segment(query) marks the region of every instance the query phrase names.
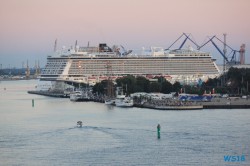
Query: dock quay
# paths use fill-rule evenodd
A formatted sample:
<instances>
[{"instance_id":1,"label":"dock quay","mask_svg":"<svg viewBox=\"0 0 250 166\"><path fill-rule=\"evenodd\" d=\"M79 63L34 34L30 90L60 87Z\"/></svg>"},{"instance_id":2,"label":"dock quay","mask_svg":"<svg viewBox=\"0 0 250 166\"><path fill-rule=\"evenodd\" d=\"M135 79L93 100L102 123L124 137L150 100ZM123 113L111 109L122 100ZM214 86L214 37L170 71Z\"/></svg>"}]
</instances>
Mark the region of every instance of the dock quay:
<instances>
[{"instance_id":1,"label":"dock quay","mask_svg":"<svg viewBox=\"0 0 250 166\"><path fill-rule=\"evenodd\" d=\"M62 98L68 98L70 97L69 94L65 94L63 91L40 91L32 90L34 91L29 91L26 93L33 94L47 96L51 97ZM90 101L104 103L104 97L102 96L96 96L92 95L88 101ZM83 102L82 100L81 102Z\"/></svg>"},{"instance_id":2,"label":"dock quay","mask_svg":"<svg viewBox=\"0 0 250 166\"><path fill-rule=\"evenodd\" d=\"M46 96L52 97L63 98L69 98L69 96L61 92L53 91L28 91L29 94L34 94Z\"/></svg>"},{"instance_id":3,"label":"dock quay","mask_svg":"<svg viewBox=\"0 0 250 166\"><path fill-rule=\"evenodd\" d=\"M224 104L216 105L216 103L212 102L210 103L201 103L201 105L187 106L163 106L149 105L151 104L145 105L139 104L135 104L134 107L145 108L153 109L164 110L193 110L210 109L250 109L250 103L248 104L237 105L237 104L232 105Z\"/></svg>"},{"instance_id":4,"label":"dock quay","mask_svg":"<svg viewBox=\"0 0 250 166\"><path fill-rule=\"evenodd\" d=\"M156 106L149 105L145 105L142 107L147 108L162 110L199 110L203 109L203 106L201 105L184 105L178 106L180 105L172 106L160 106L154 105Z\"/></svg>"},{"instance_id":5,"label":"dock quay","mask_svg":"<svg viewBox=\"0 0 250 166\"><path fill-rule=\"evenodd\" d=\"M243 105L203 105L203 109L249 109L250 108L250 104L247 104Z\"/></svg>"},{"instance_id":6,"label":"dock quay","mask_svg":"<svg viewBox=\"0 0 250 166\"><path fill-rule=\"evenodd\" d=\"M171 99L167 99L165 100L150 100L142 102L135 101L134 104L136 105L133 105L138 107L145 108L146 108L162 110L192 110L203 109L203 105L201 103L193 102L184 102L177 100Z\"/></svg>"},{"instance_id":7,"label":"dock quay","mask_svg":"<svg viewBox=\"0 0 250 166\"><path fill-rule=\"evenodd\" d=\"M250 109L250 101L247 97L247 99L239 98L213 98L211 101L193 102L192 101L184 102L176 100L170 99L172 100L154 100L144 101L144 102L134 99L134 107L143 108L155 109L162 110L191 110L212 109ZM28 91L29 94L43 95L46 96L61 98L69 98L69 95L66 94L60 91ZM104 103L105 96L98 96L92 95L90 99L88 101L103 103Z\"/></svg>"},{"instance_id":8,"label":"dock quay","mask_svg":"<svg viewBox=\"0 0 250 166\"><path fill-rule=\"evenodd\" d=\"M241 98L215 98L210 101L201 101L197 102L191 101L182 101L170 99L166 100L151 100L140 103L142 102L134 100L134 105L135 107L146 108L162 110L188 110L207 109L249 109L250 107L250 100Z\"/></svg>"},{"instance_id":9,"label":"dock quay","mask_svg":"<svg viewBox=\"0 0 250 166\"><path fill-rule=\"evenodd\" d=\"M250 107L250 101L247 97L246 99L238 97L231 97L227 98L215 98L213 99L209 102L201 102L201 105L202 103L204 109L249 109Z\"/></svg>"}]
</instances>

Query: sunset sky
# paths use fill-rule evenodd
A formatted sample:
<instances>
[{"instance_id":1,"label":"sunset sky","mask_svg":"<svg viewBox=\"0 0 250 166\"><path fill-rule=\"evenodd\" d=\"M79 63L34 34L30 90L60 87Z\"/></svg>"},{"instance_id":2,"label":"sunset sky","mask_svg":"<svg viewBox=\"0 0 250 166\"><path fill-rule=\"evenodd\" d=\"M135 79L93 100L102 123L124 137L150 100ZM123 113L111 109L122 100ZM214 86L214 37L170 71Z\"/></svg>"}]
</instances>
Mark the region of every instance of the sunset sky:
<instances>
[{"instance_id":1,"label":"sunset sky","mask_svg":"<svg viewBox=\"0 0 250 166\"><path fill-rule=\"evenodd\" d=\"M115 44L122 45L129 49L140 49L143 47L158 46L166 48L170 46L183 32L191 33L194 40L199 44L203 43L207 36L216 35L223 40L223 33L227 33L227 43L234 49L239 50L241 44L246 43L246 62L250 64L250 57L249 53L250 45L250 0L0 0L0 63L4 69L9 66L20 68L23 62L29 61L31 67L34 66L35 60L39 60L42 67L45 65L47 55L52 53L55 39L58 39L58 47L75 45L74 44L77 39L80 46L86 46L89 40L90 45L96 46L99 43L104 42L111 46ZM222 58L213 46L209 45L201 50L211 52L214 58L216 58L218 63L222 63ZM216 41L222 50L222 44ZM177 43L176 47L180 46Z\"/></svg>"}]
</instances>

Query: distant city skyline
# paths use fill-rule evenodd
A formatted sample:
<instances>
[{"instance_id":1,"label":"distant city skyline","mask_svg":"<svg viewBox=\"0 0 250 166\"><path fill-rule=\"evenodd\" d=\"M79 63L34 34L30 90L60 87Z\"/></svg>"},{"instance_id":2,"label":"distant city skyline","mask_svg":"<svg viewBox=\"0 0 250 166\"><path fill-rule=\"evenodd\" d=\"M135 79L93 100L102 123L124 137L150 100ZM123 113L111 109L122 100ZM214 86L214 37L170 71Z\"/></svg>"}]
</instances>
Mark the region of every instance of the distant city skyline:
<instances>
[{"instance_id":1,"label":"distant city skyline","mask_svg":"<svg viewBox=\"0 0 250 166\"><path fill-rule=\"evenodd\" d=\"M86 46L89 41L91 46L96 46L100 43L106 42L111 48L115 44L124 46L128 49L140 49L143 47L157 46L167 48L184 32L192 34L192 37L197 43L202 44L207 36L217 35L218 38L223 39L223 33L227 33L227 44L234 49L239 50L242 43L246 44L246 63L250 64L250 57L249 53L250 45L250 33L249 10L250 4L249 0L164 0L76 0L72 1L68 0L0 0L0 19L1 23L0 34L0 60L1 68L21 68L28 60L30 68L35 66L35 61L39 61L42 68L45 65L47 56L53 52L55 39L57 39L58 48L64 46L69 47L74 45L77 39L80 46ZM217 64L222 64L223 58L213 46L210 44L201 51L210 52L215 59L217 59ZM217 42L218 46L223 50L221 43ZM174 47L179 47L179 43Z\"/></svg>"}]
</instances>

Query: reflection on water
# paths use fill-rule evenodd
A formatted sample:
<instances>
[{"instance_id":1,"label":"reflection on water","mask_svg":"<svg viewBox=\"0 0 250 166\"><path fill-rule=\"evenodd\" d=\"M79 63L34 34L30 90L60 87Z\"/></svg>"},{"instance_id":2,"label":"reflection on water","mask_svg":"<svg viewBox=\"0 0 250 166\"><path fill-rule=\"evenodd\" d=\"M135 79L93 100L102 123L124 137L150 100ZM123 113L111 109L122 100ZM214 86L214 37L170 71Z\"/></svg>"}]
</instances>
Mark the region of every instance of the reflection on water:
<instances>
[{"instance_id":1,"label":"reflection on water","mask_svg":"<svg viewBox=\"0 0 250 166\"><path fill-rule=\"evenodd\" d=\"M27 94L27 90L30 90L35 87L36 81L1 81L0 86L0 156L1 165L229 165L224 160L224 155L246 155L246 161L239 164L244 165L249 165L250 129L250 110L207 110L185 111L162 111L138 108L120 108L92 102L71 102L67 99L56 98ZM157 131L156 127L159 122L161 125L161 139L157 139ZM83 128L78 128L76 124L80 119L83 123ZM32 98L35 102L35 106L32 108Z\"/></svg>"}]
</instances>

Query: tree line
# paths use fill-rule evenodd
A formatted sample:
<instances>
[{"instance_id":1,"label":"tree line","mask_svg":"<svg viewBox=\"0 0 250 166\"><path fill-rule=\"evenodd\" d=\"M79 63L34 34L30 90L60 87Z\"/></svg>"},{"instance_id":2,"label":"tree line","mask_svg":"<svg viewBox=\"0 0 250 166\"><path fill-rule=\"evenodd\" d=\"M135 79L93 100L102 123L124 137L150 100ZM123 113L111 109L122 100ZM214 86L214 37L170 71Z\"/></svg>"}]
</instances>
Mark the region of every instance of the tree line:
<instances>
[{"instance_id":1,"label":"tree line","mask_svg":"<svg viewBox=\"0 0 250 166\"><path fill-rule=\"evenodd\" d=\"M217 78L211 79L211 78L201 84L197 83L192 85L182 85L179 81L172 84L162 76L153 78L153 81L150 81L146 78L142 76L137 76L137 77L130 75L121 78L115 79L116 86L112 82L113 87L117 86L118 87L122 87L127 95L137 92L145 92L149 93L154 92L158 92L167 94L173 92L180 93L182 92L192 94L197 94L201 95L205 93L215 93L226 94L224 93L235 95L243 94L245 95L249 94L249 89L248 89L250 81L250 69L246 68L231 68L225 73ZM93 92L96 93L103 94L107 93L107 80L95 84L93 88Z\"/></svg>"}]
</instances>

